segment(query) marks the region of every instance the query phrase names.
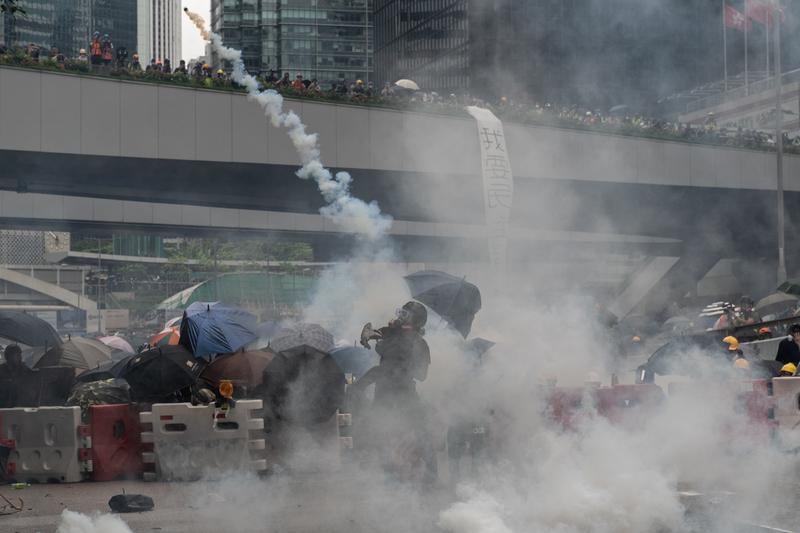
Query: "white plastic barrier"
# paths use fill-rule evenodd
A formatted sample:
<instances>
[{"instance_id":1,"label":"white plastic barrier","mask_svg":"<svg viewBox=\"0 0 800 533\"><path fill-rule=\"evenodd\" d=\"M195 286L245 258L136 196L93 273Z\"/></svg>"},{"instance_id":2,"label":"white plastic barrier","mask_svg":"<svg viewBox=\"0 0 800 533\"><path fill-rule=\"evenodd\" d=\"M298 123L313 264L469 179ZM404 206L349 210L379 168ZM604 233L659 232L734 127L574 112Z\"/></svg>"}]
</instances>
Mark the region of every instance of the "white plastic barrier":
<instances>
[{"instance_id":1,"label":"white plastic barrier","mask_svg":"<svg viewBox=\"0 0 800 533\"><path fill-rule=\"evenodd\" d=\"M152 445L152 451L143 452L143 462L145 466L144 480L194 480L202 478L211 479L222 477L226 472L243 471L257 472L266 470L267 466L265 459L253 459L251 452L265 449L264 438L252 438L251 432L261 432L264 427L264 419L256 416L254 411L262 409L262 400L239 400L232 409L223 411L211 406L194 406L190 404L153 404L151 412L140 412L140 423L151 425L152 431L146 431L146 425L141 434L142 444Z\"/></svg>"},{"instance_id":2,"label":"white plastic barrier","mask_svg":"<svg viewBox=\"0 0 800 533\"><path fill-rule=\"evenodd\" d=\"M781 377L773 379L773 395L775 402L775 419L778 424L778 436L783 446L790 447L800 446L800 377Z\"/></svg>"},{"instance_id":3,"label":"white plastic barrier","mask_svg":"<svg viewBox=\"0 0 800 533\"><path fill-rule=\"evenodd\" d=\"M15 464L16 470L14 478L21 482L81 482L84 478L84 474L92 470L90 456L87 452L92 445L87 426L81 426L81 412L79 407L74 407L53 407L0 409L0 419L3 437L15 441L15 448L9 456L9 462Z\"/></svg>"}]
</instances>

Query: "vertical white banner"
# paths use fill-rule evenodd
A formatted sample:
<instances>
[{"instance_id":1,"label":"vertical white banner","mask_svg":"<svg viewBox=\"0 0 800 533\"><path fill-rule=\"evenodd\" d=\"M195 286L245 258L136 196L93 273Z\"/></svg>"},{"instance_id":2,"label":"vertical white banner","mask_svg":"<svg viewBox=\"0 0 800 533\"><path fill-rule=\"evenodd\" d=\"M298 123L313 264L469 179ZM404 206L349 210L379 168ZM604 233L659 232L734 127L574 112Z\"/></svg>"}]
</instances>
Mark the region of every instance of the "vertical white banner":
<instances>
[{"instance_id":1,"label":"vertical white banner","mask_svg":"<svg viewBox=\"0 0 800 533\"><path fill-rule=\"evenodd\" d=\"M470 105L466 110L476 121L481 152L481 161L484 189L484 200L490 263L494 272L500 274L505 273L507 265L509 224L513 195L513 178L502 123L490 110Z\"/></svg>"}]
</instances>

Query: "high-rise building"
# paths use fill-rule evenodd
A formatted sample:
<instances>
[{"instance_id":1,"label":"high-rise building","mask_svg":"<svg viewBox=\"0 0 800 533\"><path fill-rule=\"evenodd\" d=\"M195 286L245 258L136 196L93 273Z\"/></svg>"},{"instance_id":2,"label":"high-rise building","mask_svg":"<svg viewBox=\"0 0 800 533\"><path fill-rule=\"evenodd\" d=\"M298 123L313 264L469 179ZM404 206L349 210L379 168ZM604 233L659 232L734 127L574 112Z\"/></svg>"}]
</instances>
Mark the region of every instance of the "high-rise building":
<instances>
[{"instance_id":1,"label":"high-rise building","mask_svg":"<svg viewBox=\"0 0 800 533\"><path fill-rule=\"evenodd\" d=\"M124 46L130 51L137 48L137 9L136 0L26 0L19 3L26 10L26 15L13 17L8 15L1 16L3 42L7 45L21 45L34 44L45 50L55 47L68 57L76 57L80 49L88 47L92 33L108 34L117 48Z\"/></svg>"},{"instance_id":2,"label":"high-rise building","mask_svg":"<svg viewBox=\"0 0 800 533\"><path fill-rule=\"evenodd\" d=\"M601 107L621 104L644 106L674 92L723 78L723 4L717 0L662 0L654 3L640 0L374 0L376 83L393 82L404 77L415 80L423 89L443 93L468 91L486 96L527 96L541 102L584 103ZM728 68L731 73L743 71L744 46L740 32L728 31ZM750 67L764 63L764 28L755 23L749 46ZM730 2L743 10L743 0ZM786 25L794 24L788 15Z\"/></svg>"},{"instance_id":3,"label":"high-rise building","mask_svg":"<svg viewBox=\"0 0 800 533\"><path fill-rule=\"evenodd\" d=\"M356 79L370 80L372 76L373 32L372 16L373 0L212 0L211 22L213 31L221 34L226 45L242 50L246 67L253 72L272 70L318 79L322 83L330 83L342 80L352 81Z\"/></svg>"},{"instance_id":4,"label":"high-rise building","mask_svg":"<svg viewBox=\"0 0 800 533\"><path fill-rule=\"evenodd\" d=\"M151 58L160 61L168 58L175 66L182 57L181 36L182 10L180 0L137 0L138 8L138 40L137 51L142 62L149 62Z\"/></svg>"}]
</instances>

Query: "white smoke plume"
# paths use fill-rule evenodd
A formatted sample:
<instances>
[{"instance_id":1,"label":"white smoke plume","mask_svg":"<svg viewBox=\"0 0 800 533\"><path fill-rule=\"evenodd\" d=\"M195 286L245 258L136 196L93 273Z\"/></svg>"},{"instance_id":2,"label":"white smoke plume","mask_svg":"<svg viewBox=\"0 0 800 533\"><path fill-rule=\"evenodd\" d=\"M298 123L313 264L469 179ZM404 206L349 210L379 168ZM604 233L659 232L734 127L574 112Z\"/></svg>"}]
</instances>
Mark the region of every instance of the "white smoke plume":
<instances>
[{"instance_id":1,"label":"white smoke plume","mask_svg":"<svg viewBox=\"0 0 800 533\"><path fill-rule=\"evenodd\" d=\"M261 91L259 81L245 70L241 51L224 46L221 36L206 29L203 17L184 8L185 12L201 33L223 60L233 63L232 79L246 89L250 99L256 101L262 108L274 127L283 127L288 130L288 134L300 157L302 167L296 174L303 179L314 179L327 205L320 209L321 214L348 230L372 239L376 239L387 234L391 226L392 218L382 213L376 202L366 202L354 197L349 193L352 179L348 172L339 172L334 175L330 170L325 168L321 161L317 134L308 133L300 117L292 111L283 112L283 97L274 90Z\"/></svg>"},{"instance_id":2,"label":"white smoke plume","mask_svg":"<svg viewBox=\"0 0 800 533\"><path fill-rule=\"evenodd\" d=\"M107 514L100 514L92 517L84 514L67 510L63 510L61 520L55 533L133 533L124 521L115 515Z\"/></svg>"}]
</instances>

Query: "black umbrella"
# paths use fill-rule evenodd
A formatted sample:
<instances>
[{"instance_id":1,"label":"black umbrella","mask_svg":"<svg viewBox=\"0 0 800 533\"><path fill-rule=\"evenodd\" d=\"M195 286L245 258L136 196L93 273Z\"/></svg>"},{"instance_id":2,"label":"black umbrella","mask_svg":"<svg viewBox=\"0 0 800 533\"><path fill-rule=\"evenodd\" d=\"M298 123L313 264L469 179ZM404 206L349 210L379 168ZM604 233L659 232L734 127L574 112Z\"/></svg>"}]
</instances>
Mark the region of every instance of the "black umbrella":
<instances>
[{"instance_id":1,"label":"black umbrella","mask_svg":"<svg viewBox=\"0 0 800 533\"><path fill-rule=\"evenodd\" d=\"M443 318L466 338L470 331L475 314L481 309L481 296L478 288L465 280L440 271L427 270L417 272L405 277L413 298L429 307Z\"/></svg>"},{"instance_id":2,"label":"black umbrella","mask_svg":"<svg viewBox=\"0 0 800 533\"><path fill-rule=\"evenodd\" d=\"M118 378L125 369L129 363L136 355L130 354L118 360L113 360L102 364L95 368L84 371L75 378L78 383L86 383L111 379Z\"/></svg>"},{"instance_id":3,"label":"black umbrella","mask_svg":"<svg viewBox=\"0 0 800 533\"><path fill-rule=\"evenodd\" d=\"M265 403L278 418L306 425L323 422L329 419L344 402L345 375L330 355L310 346L302 345L278 353L264 371L261 393Z\"/></svg>"},{"instance_id":4,"label":"black umbrella","mask_svg":"<svg viewBox=\"0 0 800 533\"><path fill-rule=\"evenodd\" d=\"M139 402L166 402L173 401L176 397L176 393L195 384L197 377L205 366L203 361L195 358L193 354L181 345L159 347L143 352L132 357L120 371L118 377L126 380L130 384L132 400Z\"/></svg>"},{"instance_id":5,"label":"black umbrella","mask_svg":"<svg viewBox=\"0 0 800 533\"><path fill-rule=\"evenodd\" d=\"M16 342L30 346L43 346L54 347L61 345L61 340L57 333L49 323L34 316L25 313L14 311L0 311L0 337Z\"/></svg>"}]
</instances>

